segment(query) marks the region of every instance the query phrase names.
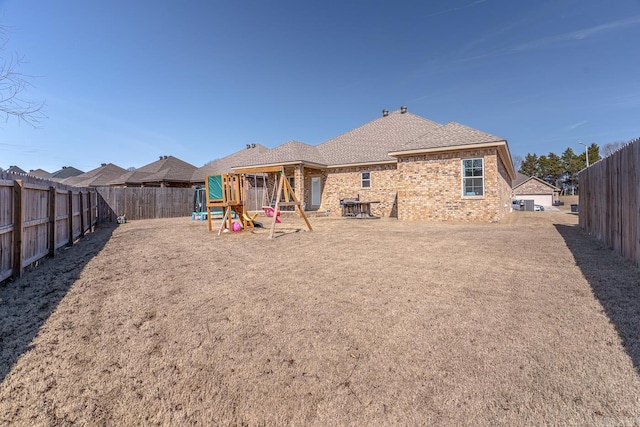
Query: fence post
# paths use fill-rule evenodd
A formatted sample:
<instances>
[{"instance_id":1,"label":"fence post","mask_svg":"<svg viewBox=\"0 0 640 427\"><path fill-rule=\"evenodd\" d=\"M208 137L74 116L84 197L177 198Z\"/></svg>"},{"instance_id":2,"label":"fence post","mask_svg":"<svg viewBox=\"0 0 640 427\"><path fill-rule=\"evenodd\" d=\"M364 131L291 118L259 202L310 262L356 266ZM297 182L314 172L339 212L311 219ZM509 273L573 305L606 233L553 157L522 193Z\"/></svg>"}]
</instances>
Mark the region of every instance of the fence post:
<instances>
[{"instance_id":1,"label":"fence post","mask_svg":"<svg viewBox=\"0 0 640 427\"><path fill-rule=\"evenodd\" d=\"M89 191L88 194L88 200L89 220L89 224L90 232L94 232L95 230L93 218L93 192Z\"/></svg>"},{"instance_id":2,"label":"fence post","mask_svg":"<svg viewBox=\"0 0 640 427\"><path fill-rule=\"evenodd\" d=\"M79 196L79 200L80 220L80 237L84 237L85 233L85 223L84 219L85 215L84 208L84 193L80 190Z\"/></svg>"},{"instance_id":3,"label":"fence post","mask_svg":"<svg viewBox=\"0 0 640 427\"><path fill-rule=\"evenodd\" d=\"M68 193L68 246L72 246L73 244L73 194L72 190L69 190Z\"/></svg>"},{"instance_id":4,"label":"fence post","mask_svg":"<svg viewBox=\"0 0 640 427\"><path fill-rule=\"evenodd\" d=\"M14 180L14 227L13 234L14 238L13 245L13 273L15 277L21 277L22 273L22 250L23 228L23 180Z\"/></svg>"},{"instance_id":5,"label":"fence post","mask_svg":"<svg viewBox=\"0 0 640 427\"><path fill-rule=\"evenodd\" d=\"M56 194L57 190L55 186L50 186L49 193L49 216L50 214L49 223L49 256L55 256L56 236Z\"/></svg>"}]
</instances>

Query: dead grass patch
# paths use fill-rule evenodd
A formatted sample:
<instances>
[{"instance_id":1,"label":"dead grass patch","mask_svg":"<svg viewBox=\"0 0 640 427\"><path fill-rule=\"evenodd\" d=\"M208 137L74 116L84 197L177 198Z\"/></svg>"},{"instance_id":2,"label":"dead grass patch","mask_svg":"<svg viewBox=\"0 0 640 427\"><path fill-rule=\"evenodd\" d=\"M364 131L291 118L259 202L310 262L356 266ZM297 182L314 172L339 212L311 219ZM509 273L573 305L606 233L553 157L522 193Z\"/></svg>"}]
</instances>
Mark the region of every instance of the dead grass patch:
<instances>
[{"instance_id":1,"label":"dead grass patch","mask_svg":"<svg viewBox=\"0 0 640 427\"><path fill-rule=\"evenodd\" d=\"M505 223L483 225L311 218L315 232L305 232L289 217L291 229L271 241L263 234L240 233L217 237L202 223L187 218L131 222L118 227L91 260L75 269L75 277L54 309L39 325L27 348L3 351L0 367L6 374L0 386L0 423L15 425L335 425L609 425L640 421L640 379L629 351L634 335L624 335L598 299L572 251L593 241L578 233L570 246L554 224L575 225L577 217L563 213L514 213ZM28 276L2 288L2 305L17 305L25 290L61 280L57 266L72 261L77 252L62 255ZM17 320L2 321L2 347L22 338L21 331L33 320L29 313L20 313ZM623 262L615 282L632 283L638 271Z\"/></svg>"}]
</instances>

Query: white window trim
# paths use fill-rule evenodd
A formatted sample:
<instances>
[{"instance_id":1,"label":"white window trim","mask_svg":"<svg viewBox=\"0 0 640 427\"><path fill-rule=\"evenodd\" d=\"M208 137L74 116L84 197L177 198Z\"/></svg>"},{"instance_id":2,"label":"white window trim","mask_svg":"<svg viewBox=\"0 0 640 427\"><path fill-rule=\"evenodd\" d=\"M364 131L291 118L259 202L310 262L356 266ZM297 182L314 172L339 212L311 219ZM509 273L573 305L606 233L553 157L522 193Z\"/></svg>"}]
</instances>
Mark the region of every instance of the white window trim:
<instances>
[{"instance_id":1,"label":"white window trim","mask_svg":"<svg viewBox=\"0 0 640 427\"><path fill-rule=\"evenodd\" d=\"M462 177L461 184L461 193L463 198L472 199L483 199L486 193L485 184L485 163L483 157L476 157L472 158L465 158L461 159L461 173ZM464 162L470 160L482 160L482 177L465 177L465 169ZM482 195L466 195L465 188L466 188L465 184L465 180L471 178L482 178Z\"/></svg>"},{"instance_id":2,"label":"white window trim","mask_svg":"<svg viewBox=\"0 0 640 427\"><path fill-rule=\"evenodd\" d=\"M360 174L360 188L363 189L371 189L372 187L371 172L369 171L361 171ZM368 172L369 176L368 180L363 179L363 175ZM370 182L368 187L363 186L363 184L366 181Z\"/></svg>"},{"instance_id":3,"label":"white window trim","mask_svg":"<svg viewBox=\"0 0 640 427\"><path fill-rule=\"evenodd\" d=\"M311 179L311 196L310 194L311 202L311 206L320 206L322 203L322 180L321 176L312 176ZM314 191L314 182L318 183L317 193L318 201L317 199L318 203L314 203L316 200L313 199L313 197L316 193Z\"/></svg>"}]
</instances>

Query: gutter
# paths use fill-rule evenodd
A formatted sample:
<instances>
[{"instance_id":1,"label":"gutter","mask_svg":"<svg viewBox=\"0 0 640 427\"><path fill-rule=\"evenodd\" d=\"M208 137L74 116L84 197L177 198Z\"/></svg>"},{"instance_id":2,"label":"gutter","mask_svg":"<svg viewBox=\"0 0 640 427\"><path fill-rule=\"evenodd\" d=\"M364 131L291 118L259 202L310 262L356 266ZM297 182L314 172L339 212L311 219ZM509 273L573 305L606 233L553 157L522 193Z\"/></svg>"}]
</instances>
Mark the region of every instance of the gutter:
<instances>
[{"instance_id":1,"label":"gutter","mask_svg":"<svg viewBox=\"0 0 640 427\"><path fill-rule=\"evenodd\" d=\"M318 169L324 169L328 167L326 165L317 163L309 162L298 160L299 161L294 161L280 162L264 164L258 164L230 167L234 171L246 169L251 169L264 168L275 167L294 166L299 165L312 167Z\"/></svg>"},{"instance_id":2,"label":"gutter","mask_svg":"<svg viewBox=\"0 0 640 427\"><path fill-rule=\"evenodd\" d=\"M339 168L369 166L377 165L390 164L397 164L397 160L385 160L385 161L363 162L358 163L342 164L331 165L327 166L327 168L336 169L334 168Z\"/></svg>"}]
</instances>

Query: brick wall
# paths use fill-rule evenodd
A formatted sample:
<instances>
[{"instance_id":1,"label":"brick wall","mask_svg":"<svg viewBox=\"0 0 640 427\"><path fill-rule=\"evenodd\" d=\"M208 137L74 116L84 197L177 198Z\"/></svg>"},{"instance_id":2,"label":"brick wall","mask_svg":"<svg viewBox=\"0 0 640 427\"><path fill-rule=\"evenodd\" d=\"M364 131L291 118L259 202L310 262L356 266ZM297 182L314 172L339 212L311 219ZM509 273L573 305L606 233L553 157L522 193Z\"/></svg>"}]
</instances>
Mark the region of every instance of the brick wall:
<instances>
[{"instance_id":1,"label":"brick wall","mask_svg":"<svg viewBox=\"0 0 640 427\"><path fill-rule=\"evenodd\" d=\"M371 211L373 215L385 217L395 215L395 209L397 178L397 168L395 163L389 164L374 165L366 167L356 167L334 168L323 172L322 204L320 210L330 209L330 216L341 216L340 199L360 197L361 201L379 201L380 203L372 204ZM361 188L361 174L364 170L370 172L371 182L371 188Z\"/></svg>"},{"instance_id":2,"label":"brick wall","mask_svg":"<svg viewBox=\"0 0 640 427\"><path fill-rule=\"evenodd\" d=\"M503 218L503 217L511 212L512 186L512 182L511 178L508 173L505 165L502 160L502 158L498 156L498 163L499 169L498 184L500 191L499 195L500 199L504 201L502 209L498 211L499 219Z\"/></svg>"},{"instance_id":3,"label":"brick wall","mask_svg":"<svg viewBox=\"0 0 640 427\"><path fill-rule=\"evenodd\" d=\"M304 192L303 199L305 206L307 210L320 210L321 207L312 205L312 177L321 177L321 198L322 196L322 190L324 183L326 175L322 170L305 167L304 170Z\"/></svg>"},{"instance_id":4,"label":"brick wall","mask_svg":"<svg viewBox=\"0 0 640 427\"><path fill-rule=\"evenodd\" d=\"M399 158L398 169L398 218L402 220L427 219L439 221L455 220L464 221L497 222L509 212L511 190L510 181L507 171L498 154L496 148L471 150L462 152L437 153ZM462 165L460 161L465 158L484 158L484 196L462 197Z\"/></svg>"},{"instance_id":5,"label":"brick wall","mask_svg":"<svg viewBox=\"0 0 640 427\"><path fill-rule=\"evenodd\" d=\"M371 206L372 214L383 217L396 217L403 220L426 219L440 221L450 220L492 222L498 221L510 211L511 183L507 170L495 148L446 153L438 153L400 158L398 163L381 164L364 167L346 167L323 170L306 168L302 169L288 170L287 174L296 177L297 184L295 189L297 196L303 200L308 208L324 211L330 209L330 216L341 216L340 199L358 197L364 201L378 201ZM484 196L472 197L462 197L462 158L484 158ZM321 203L320 207L311 206L311 179L314 175L321 177ZM368 189L361 186L361 173L364 171L370 172L371 185Z\"/></svg>"},{"instance_id":6,"label":"brick wall","mask_svg":"<svg viewBox=\"0 0 640 427\"><path fill-rule=\"evenodd\" d=\"M554 195L554 190L546 184L539 181L535 179L530 179L516 188L514 191L514 195L529 194L550 195Z\"/></svg>"}]
</instances>

